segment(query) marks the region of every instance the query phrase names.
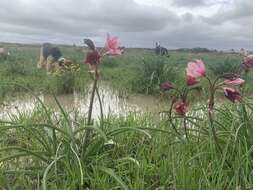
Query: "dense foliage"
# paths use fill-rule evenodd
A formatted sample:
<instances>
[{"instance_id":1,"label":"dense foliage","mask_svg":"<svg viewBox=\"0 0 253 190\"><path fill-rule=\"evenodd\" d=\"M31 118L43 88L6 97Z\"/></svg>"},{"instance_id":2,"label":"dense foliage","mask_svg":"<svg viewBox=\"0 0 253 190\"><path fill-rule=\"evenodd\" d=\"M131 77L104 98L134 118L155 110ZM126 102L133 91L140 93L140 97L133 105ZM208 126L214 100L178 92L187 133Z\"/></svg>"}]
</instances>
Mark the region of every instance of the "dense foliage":
<instances>
[{"instance_id":1,"label":"dense foliage","mask_svg":"<svg viewBox=\"0 0 253 190\"><path fill-rule=\"evenodd\" d=\"M223 190L234 189L239 190L253 189L253 148L253 102L250 96L252 72L247 73L246 85L240 97L227 94L228 99L237 103L229 103L218 96L211 96L208 90L210 84L215 90L212 81L221 74L237 71L242 59L239 55L222 54L217 52L200 53L170 52L170 57L157 56L149 50L137 50L131 49L119 57L106 57L100 66L101 72L98 79L110 82L117 90L128 94L133 92L160 95L159 85L164 81L171 81L161 86L165 89L174 89L175 86L180 87L186 84L186 63L196 58L201 59L206 63L207 70L200 75L211 81L209 84L203 80L199 91L193 92L192 98L199 100L198 104L191 105L191 109L187 110L179 106L175 106L176 113L171 113L169 100L167 110L156 114L140 113L130 113L126 116L108 116L99 122L87 123L87 118L81 115L66 112L56 97L55 101L61 113L56 113L50 109L36 96L36 92L71 93L75 90L83 91L90 82L87 68L82 65L83 54L77 47L62 47L63 53L76 64L81 64L80 71L49 75L44 71L36 68L39 52L39 47L21 47L12 45L9 49L12 55L6 60L1 60L0 65L1 92L2 97L15 92L26 91L35 97L40 103L32 113L20 113L10 116L10 120L0 120L0 188L5 189L64 189L105 190L109 189L140 190L193 190L212 189ZM192 74L195 64L188 65L187 74ZM91 131L89 143L85 143L85 136L87 131ZM168 96L175 95L171 90L168 94L162 93L166 100ZM182 106L189 106L184 101ZM187 97L188 102L192 97ZM187 91L182 87L183 92ZM212 97L207 101L208 96Z\"/></svg>"}]
</instances>

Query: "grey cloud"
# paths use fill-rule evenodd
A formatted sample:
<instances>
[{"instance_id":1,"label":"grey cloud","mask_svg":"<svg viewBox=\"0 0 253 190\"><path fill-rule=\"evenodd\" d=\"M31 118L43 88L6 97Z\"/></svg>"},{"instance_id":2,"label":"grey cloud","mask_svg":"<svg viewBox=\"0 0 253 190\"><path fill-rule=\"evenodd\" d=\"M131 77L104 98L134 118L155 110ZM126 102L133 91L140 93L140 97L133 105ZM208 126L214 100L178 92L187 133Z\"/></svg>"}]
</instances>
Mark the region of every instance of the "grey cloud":
<instances>
[{"instance_id":1,"label":"grey cloud","mask_svg":"<svg viewBox=\"0 0 253 190\"><path fill-rule=\"evenodd\" d=\"M168 27L164 30L159 32L154 32L147 34L140 33L135 35L137 39L138 37L145 45L149 47L154 46L154 42L156 41L160 42L163 46L170 48L185 48L200 47L204 47L218 49L233 49L231 48L239 49L242 47L249 49L252 49L253 39L249 36L243 34L242 31L247 32L241 29L234 26L226 26L226 25L218 27L210 25L204 22L200 19L195 18L191 22L185 23L182 22L179 26L175 27ZM149 40L151 35L153 40Z\"/></svg>"},{"instance_id":2,"label":"grey cloud","mask_svg":"<svg viewBox=\"0 0 253 190\"><path fill-rule=\"evenodd\" d=\"M39 43L47 41L54 43L81 44L84 37L92 38L98 46L104 45L104 40L107 32L120 37L121 41L124 46L135 47L154 47L154 43L158 41L163 45L170 48L187 47L231 48L244 47L253 48L253 41L248 31L252 31L253 27L250 24L253 20L251 16L252 5L251 0L239 0L242 2L247 2L239 6L236 2L231 9L221 9L211 17L201 17L191 12L193 6L207 6L219 1L215 0L184 0L184 8L189 11L181 14L176 12L180 2L183 6L182 0L177 0L178 4L174 5L174 9L169 10L164 7L149 6L139 4L132 0L49 0L31 0L24 3L20 0L9 0L7 1L0 1L0 41ZM215 24L219 20L219 27Z\"/></svg>"},{"instance_id":3,"label":"grey cloud","mask_svg":"<svg viewBox=\"0 0 253 190\"><path fill-rule=\"evenodd\" d=\"M27 4L23 3L19 0L0 1L0 31L20 35L21 33L25 37L32 34L39 42L47 36L52 36L62 42L79 37L90 37L99 39L103 35L112 31L116 33L125 32L145 32L161 30L171 23L175 24L179 21L179 17L175 14L163 8L139 5L132 0L101 0L97 1L91 0L77 0L73 2L72 0L51 0L31 1ZM64 40L59 38L65 36ZM0 38L0 40L6 41L5 40Z\"/></svg>"},{"instance_id":4,"label":"grey cloud","mask_svg":"<svg viewBox=\"0 0 253 190\"><path fill-rule=\"evenodd\" d=\"M120 0L116 1L112 0L104 0L100 1L100 4L92 3L96 1L86 0L84 4L83 1L75 1L75 5L72 7L73 1L68 0L64 0L60 2L45 0L37 3L33 6L26 7L19 3L15 4L15 9L10 8L13 4L10 5L6 3L7 6L5 10L1 11L0 16L0 22L5 23L10 23L20 25L25 25L38 28L49 28L55 31L70 33L74 31L92 31L100 29L113 28L124 31L137 31L158 30L163 28L167 25L169 21L177 22L177 18L176 15L164 9L158 9L147 6L141 6L135 3L131 0ZM36 5L37 4L40 6L36 8Z\"/></svg>"},{"instance_id":5,"label":"grey cloud","mask_svg":"<svg viewBox=\"0 0 253 190\"><path fill-rule=\"evenodd\" d=\"M212 24L220 24L233 21L238 23L239 25L241 21L245 19L251 19L253 16L253 1L251 0L238 0L233 2L235 3L230 7L225 6L225 5L220 8L218 12L210 17L203 17L203 20Z\"/></svg>"},{"instance_id":6,"label":"grey cloud","mask_svg":"<svg viewBox=\"0 0 253 190\"><path fill-rule=\"evenodd\" d=\"M218 5L224 5L230 3L235 0L172 0L172 5L174 5L178 7L193 8L197 8L208 7Z\"/></svg>"},{"instance_id":7,"label":"grey cloud","mask_svg":"<svg viewBox=\"0 0 253 190\"><path fill-rule=\"evenodd\" d=\"M172 4L177 5L175 6L186 7L195 7L207 5L205 4L207 3L206 0L173 0Z\"/></svg>"},{"instance_id":8,"label":"grey cloud","mask_svg":"<svg viewBox=\"0 0 253 190\"><path fill-rule=\"evenodd\" d=\"M193 17L195 16L190 13L186 13L182 15L181 18L183 22L188 22L186 23L191 22L196 18Z\"/></svg>"}]
</instances>

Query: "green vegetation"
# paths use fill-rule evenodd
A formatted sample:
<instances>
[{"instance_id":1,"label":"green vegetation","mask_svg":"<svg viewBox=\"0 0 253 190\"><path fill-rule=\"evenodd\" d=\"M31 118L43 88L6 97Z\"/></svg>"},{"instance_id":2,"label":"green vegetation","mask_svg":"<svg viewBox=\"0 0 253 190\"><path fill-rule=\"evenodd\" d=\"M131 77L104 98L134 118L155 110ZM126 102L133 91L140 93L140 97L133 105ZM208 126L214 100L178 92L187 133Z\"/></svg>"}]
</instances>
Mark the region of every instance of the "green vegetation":
<instances>
[{"instance_id":1,"label":"green vegetation","mask_svg":"<svg viewBox=\"0 0 253 190\"><path fill-rule=\"evenodd\" d=\"M180 85L185 83L185 69L187 62L196 59L203 59L210 71L214 77L222 73L237 70L241 62L241 56L234 54L224 54L216 52L197 53L195 52L170 52L170 58L166 57L156 56L152 50L136 49L128 49L125 54L119 57L108 57L104 58L100 68L102 70L101 75L101 79L105 81L109 81L114 87L120 90L124 94L133 92L155 94L159 92L159 84L166 80L170 80L176 84ZM43 70L37 68L37 63L39 59L40 46L32 46L10 45L6 48L11 52L11 56L6 60L0 60L0 75L1 83L18 83L28 87L34 91L48 93L46 92L63 93L70 93L74 90L82 91L85 90L86 86L90 81L86 65L82 64L84 56L81 49L72 47L64 46L61 49L65 57L71 60L76 64L80 64L81 68L80 71L75 73L67 72L61 76L49 75ZM0 95L4 96L7 94L21 91L23 89L17 88L10 88L6 86L0 88Z\"/></svg>"},{"instance_id":2,"label":"green vegetation","mask_svg":"<svg viewBox=\"0 0 253 190\"><path fill-rule=\"evenodd\" d=\"M1 121L0 128L1 132L0 141L0 183L3 189L94 189L98 190L113 189L147 190L162 189L180 189L185 190L208 189L212 190L237 189L253 189L252 170L253 165L252 152L252 127L253 121L252 110L248 110L247 114L242 112L239 105L222 106L216 113L215 127L221 148L223 153L218 152L212 139L208 124L207 110L203 107L196 108L200 114L196 114L196 109L188 114L189 130L189 142L185 138L180 118L174 120L177 125L177 131L183 135L178 135L165 118L158 119L148 115L130 114L126 117L108 117L105 121L102 129L99 125L89 126L85 125L83 118L77 116L75 121L71 121L67 114L63 111L57 119L52 119L53 113L42 105L30 115L21 114L15 117L9 122ZM89 128L93 131L93 138L88 146L83 146L84 131ZM193 114L198 116L193 118Z\"/></svg>"},{"instance_id":3,"label":"green vegetation","mask_svg":"<svg viewBox=\"0 0 253 190\"><path fill-rule=\"evenodd\" d=\"M7 60L0 60L0 77L1 83L0 94L2 97L6 95L11 94L22 91L24 90L21 88L16 88L10 87L9 83L17 83L27 87L32 90L37 92L41 92L48 93L46 92L63 93L72 93L74 89L80 90L84 90L86 85L89 78L86 73L86 67L82 68L80 72L73 73L67 72L60 76L52 75L48 75L45 70L39 69L37 67L37 63L39 60L39 54L40 50L39 46L26 46L22 47L16 46L12 46L7 49L11 52L11 56L8 57ZM75 64L80 64L83 54L76 52L74 57L70 55L75 51L71 51L68 56ZM68 48L63 51L67 56ZM76 61L79 60L79 62Z\"/></svg>"},{"instance_id":4,"label":"green vegetation","mask_svg":"<svg viewBox=\"0 0 253 190\"><path fill-rule=\"evenodd\" d=\"M41 102L39 106L31 113L21 113L13 115L9 121L0 120L0 188L9 190L30 189L38 189L49 190L60 189L107 190L111 189L138 190L215 190L244 190L253 189L253 137L253 100L245 96L244 101L235 104L225 103L220 99L212 111L212 125L210 123L206 99L202 99L204 103L195 105L185 116L164 112L159 115L134 113L130 113L124 117L108 115L103 122L96 122L92 125L87 125L87 119L80 115L72 115L64 110L55 97L55 101L61 112L56 114ZM106 57L101 65L101 80L108 82L124 94L134 92L159 95L159 83L169 80L178 86L185 84L185 69L187 62L196 59L203 59L208 68L208 76L214 78L218 75L236 70L240 65L242 58L238 55L221 54L217 52L207 53L170 52L170 57L155 56L150 50L137 50L131 49L120 57ZM68 72L61 76L47 75L45 71L36 68L39 54L39 47L21 47L11 45L10 49L11 55L7 60L0 62L0 75L2 84L0 91L2 96L17 92L26 91L30 93L37 92L71 93L75 90L83 91L90 81L86 66L81 63L83 56L79 50L71 47L62 47L65 57L73 60L75 64L81 64L81 71L73 73ZM85 143L86 130L93 131L89 143ZM248 82L245 90L252 91L252 85ZM212 126L215 129L217 139L213 138ZM250 71L247 81L251 81L252 75ZM184 126L188 135L186 139ZM198 100L202 97L197 95ZM218 149L216 142L221 149ZM204 91L201 95L206 95ZM12 85L16 83L21 85Z\"/></svg>"}]
</instances>

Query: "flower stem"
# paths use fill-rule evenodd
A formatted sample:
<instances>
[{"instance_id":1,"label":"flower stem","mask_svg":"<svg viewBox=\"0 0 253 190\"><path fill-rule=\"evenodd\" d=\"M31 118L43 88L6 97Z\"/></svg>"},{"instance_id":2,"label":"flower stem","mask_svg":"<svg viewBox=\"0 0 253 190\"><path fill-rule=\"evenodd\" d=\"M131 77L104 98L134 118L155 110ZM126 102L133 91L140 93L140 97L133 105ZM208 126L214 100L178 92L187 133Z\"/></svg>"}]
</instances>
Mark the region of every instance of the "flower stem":
<instances>
[{"instance_id":1,"label":"flower stem","mask_svg":"<svg viewBox=\"0 0 253 190\"><path fill-rule=\"evenodd\" d=\"M215 128L214 127L213 110L214 112L214 101L215 93L217 88L216 87L216 83L218 82L219 76L212 84L212 81L207 77L206 77L208 81L210 86L209 85L210 94L208 106L208 113L209 123L211 130L211 131L215 145L216 149L221 155L223 154L222 150L218 141L218 139ZM226 164L231 168L231 164L225 159Z\"/></svg>"},{"instance_id":2,"label":"flower stem","mask_svg":"<svg viewBox=\"0 0 253 190\"><path fill-rule=\"evenodd\" d=\"M98 76L97 71L97 67L95 67L95 77L93 83L92 91L91 96L89 107L88 114L88 123L86 124L91 125L92 123L92 113L94 101L95 94L97 86Z\"/></svg>"},{"instance_id":3,"label":"flower stem","mask_svg":"<svg viewBox=\"0 0 253 190\"><path fill-rule=\"evenodd\" d=\"M96 94L98 98L100 109L100 117L101 123L100 121L101 126L99 127L103 127L104 116L103 111L103 106L101 98L99 91L98 85L96 85L95 92L96 90ZM93 83L96 77L94 78L91 72L90 75L91 79L92 77ZM97 79L98 81L98 76Z\"/></svg>"},{"instance_id":4,"label":"flower stem","mask_svg":"<svg viewBox=\"0 0 253 190\"><path fill-rule=\"evenodd\" d=\"M222 150L218 142L218 138L215 130L213 124L214 123L213 120L212 110L209 110L208 113L210 126L214 140L215 144L216 144L216 148L218 149L221 154L222 152Z\"/></svg>"},{"instance_id":5,"label":"flower stem","mask_svg":"<svg viewBox=\"0 0 253 190\"><path fill-rule=\"evenodd\" d=\"M95 71L94 75L95 75L94 77L92 91L90 101L88 113L88 116L87 125L92 125L92 113L94 101L95 94L97 86L98 76L98 72L97 67L95 67ZM86 132L83 144L83 151L85 151L87 147L88 143L89 144L91 136L91 130L89 129L87 129Z\"/></svg>"},{"instance_id":6,"label":"flower stem","mask_svg":"<svg viewBox=\"0 0 253 190\"><path fill-rule=\"evenodd\" d=\"M250 126L249 125L249 120L248 113L246 108L246 104L245 103L241 103L242 117L242 122L246 123L244 125L243 132L245 137L246 136L247 138L248 134L248 129L252 127ZM244 84L241 88L241 94L244 98L245 92L246 85ZM248 72L245 72L244 76L245 82L245 84L248 80Z\"/></svg>"},{"instance_id":7,"label":"flower stem","mask_svg":"<svg viewBox=\"0 0 253 190\"><path fill-rule=\"evenodd\" d=\"M98 89L98 85L96 88L96 94L98 98L100 107L100 122L101 120L100 124L101 126L99 127L103 128L104 117L103 110L103 106L100 94Z\"/></svg>"},{"instance_id":8,"label":"flower stem","mask_svg":"<svg viewBox=\"0 0 253 190\"><path fill-rule=\"evenodd\" d=\"M213 123L214 123L213 116L214 102L215 86L207 76L206 79L208 80L210 87L209 85L210 94L208 106L208 114L209 122L212 133L213 138L217 149L218 149L221 154L222 152L221 147L219 145L218 140L215 129Z\"/></svg>"},{"instance_id":9,"label":"flower stem","mask_svg":"<svg viewBox=\"0 0 253 190\"><path fill-rule=\"evenodd\" d=\"M187 120L185 116L184 115L183 122L185 134L187 141L189 141L188 132L187 134L187 129L186 120Z\"/></svg>"}]
</instances>

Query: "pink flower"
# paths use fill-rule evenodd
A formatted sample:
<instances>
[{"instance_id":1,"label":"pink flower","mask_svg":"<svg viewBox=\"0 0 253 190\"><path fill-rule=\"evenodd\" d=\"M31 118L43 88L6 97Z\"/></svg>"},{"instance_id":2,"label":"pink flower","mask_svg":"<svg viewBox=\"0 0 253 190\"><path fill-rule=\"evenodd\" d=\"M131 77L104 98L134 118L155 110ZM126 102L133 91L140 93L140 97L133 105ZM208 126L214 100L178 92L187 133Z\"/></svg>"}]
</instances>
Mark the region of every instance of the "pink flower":
<instances>
[{"instance_id":1,"label":"pink flower","mask_svg":"<svg viewBox=\"0 0 253 190\"><path fill-rule=\"evenodd\" d=\"M225 97L227 98L234 103L236 101L241 101L242 98L240 92L236 91L235 89L229 88L223 88Z\"/></svg>"},{"instance_id":2,"label":"pink flower","mask_svg":"<svg viewBox=\"0 0 253 190\"><path fill-rule=\"evenodd\" d=\"M92 65L96 65L100 64L100 62L101 56L97 50L92 51L88 52L86 56L86 61L85 59L84 63Z\"/></svg>"},{"instance_id":3,"label":"pink flower","mask_svg":"<svg viewBox=\"0 0 253 190\"><path fill-rule=\"evenodd\" d=\"M105 54L114 55L121 55L123 53L124 49L120 48L120 44L118 38L116 37L112 37L108 34L107 33L107 38L105 46L106 50L107 48L107 53Z\"/></svg>"},{"instance_id":4,"label":"pink flower","mask_svg":"<svg viewBox=\"0 0 253 190\"><path fill-rule=\"evenodd\" d=\"M251 55L249 55L245 57L244 61L244 65L248 68L253 68L253 54Z\"/></svg>"},{"instance_id":5,"label":"pink flower","mask_svg":"<svg viewBox=\"0 0 253 190\"><path fill-rule=\"evenodd\" d=\"M187 76L190 76L195 78L204 77L206 75L206 71L205 66L202 60L195 60L195 62L189 62L186 70L187 74Z\"/></svg>"},{"instance_id":6,"label":"pink flower","mask_svg":"<svg viewBox=\"0 0 253 190\"><path fill-rule=\"evenodd\" d=\"M176 112L177 113L181 115L185 115L188 109L189 105L189 103L185 101L182 100L180 101L176 103L175 102L174 108Z\"/></svg>"},{"instance_id":7,"label":"pink flower","mask_svg":"<svg viewBox=\"0 0 253 190\"><path fill-rule=\"evenodd\" d=\"M168 82L163 82L165 83L160 84L160 89L164 91L166 91L170 90L174 88L174 85L172 83Z\"/></svg>"},{"instance_id":8,"label":"pink flower","mask_svg":"<svg viewBox=\"0 0 253 190\"><path fill-rule=\"evenodd\" d=\"M229 79L224 81L224 84L229 85L240 85L244 83L245 81L244 80L240 78L235 78L237 79Z\"/></svg>"},{"instance_id":9,"label":"pink flower","mask_svg":"<svg viewBox=\"0 0 253 190\"><path fill-rule=\"evenodd\" d=\"M240 54L246 56L247 54L247 53L244 48L241 48L240 50Z\"/></svg>"},{"instance_id":10,"label":"pink flower","mask_svg":"<svg viewBox=\"0 0 253 190\"><path fill-rule=\"evenodd\" d=\"M194 85L199 83L199 82L196 78L191 76L192 75L187 75L187 85L190 86Z\"/></svg>"}]
</instances>

